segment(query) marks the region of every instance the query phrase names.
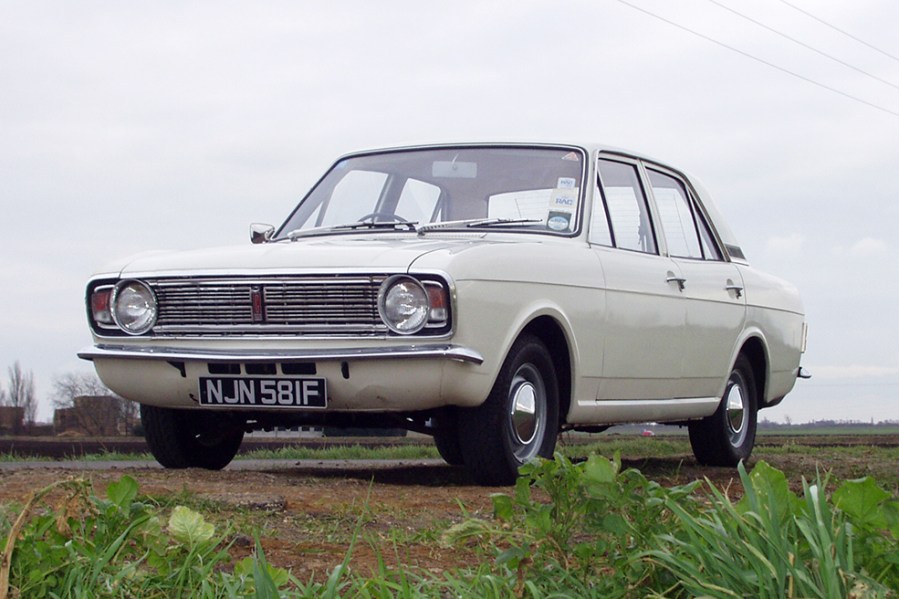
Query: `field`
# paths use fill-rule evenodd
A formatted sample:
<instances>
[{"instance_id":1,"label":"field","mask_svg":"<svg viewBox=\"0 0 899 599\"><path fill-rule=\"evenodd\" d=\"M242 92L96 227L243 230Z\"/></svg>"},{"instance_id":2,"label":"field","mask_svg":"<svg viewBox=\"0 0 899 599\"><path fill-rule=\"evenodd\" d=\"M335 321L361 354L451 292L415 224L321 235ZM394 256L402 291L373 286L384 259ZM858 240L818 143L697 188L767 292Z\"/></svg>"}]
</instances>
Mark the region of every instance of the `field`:
<instances>
[{"instance_id":1,"label":"field","mask_svg":"<svg viewBox=\"0 0 899 599\"><path fill-rule=\"evenodd\" d=\"M137 462L81 462L62 465L18 461L11 457L0 463L0 527L10 525L32 493L60 481L77 479L100 498L125 475L137 481L139 498L165 520L177 505L187 507L212 525L231 565L262 551L269 565L285 569L303 585L326 585L338 567L345 577L372 577L383 582L400 572L419 579L464 580L478 572L508 571L512 586L523 592L522 565L504 571L498 557L517 545L498 519L496 492L515 499L517 508L525 509L521 489L472 487L462 470L444 465L430 447L412 444L400 458L388 450L346 449L329 454L290 453L290 449L248 457L254 461L239 461L221 473L195 470L166 471ZM785 474L790 491L802 498L805 483L828 479L827 489L835 489L843 481L869 476L894 499L899 495L899 435L857 436L796 436L762 435L750 466L762 461ZM714 498L716 489L736 503L746 492L737 470L698 467L683 436L660 436L646 438L618 436L564 437L559 450L576 464L591 455L620 456L621 470L633 469L665 489L680 489L695 481L709 481L690 491L700 497ZM38 515L72 502L72 491L52 493L33 512ZM557 502L545 480L538 477L533 505ZM481 534L448 536L447 531L464 529L473 522L485 527ZM334 457L353 457L349 463ZM563 468L563 476L575 476Z\"/></svg>"}]
</instances>

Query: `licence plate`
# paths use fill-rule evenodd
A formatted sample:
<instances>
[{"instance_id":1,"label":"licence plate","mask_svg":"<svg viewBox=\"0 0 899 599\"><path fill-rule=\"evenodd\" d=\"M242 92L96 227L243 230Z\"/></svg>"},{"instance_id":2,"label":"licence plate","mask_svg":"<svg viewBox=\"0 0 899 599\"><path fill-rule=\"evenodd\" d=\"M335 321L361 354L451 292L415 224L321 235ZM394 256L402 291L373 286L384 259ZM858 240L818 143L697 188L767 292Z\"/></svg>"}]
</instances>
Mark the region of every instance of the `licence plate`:
<instances>
[{"instance_id":1,"label":"licence plate","mask_svg":"<svg viewBox=\"0 0 899 599\"><path fill-rule=\"evenodd\" d=\"M305 377L299 378L229 377L200 377L199 382L199 404L205 406L263 407L327 408L327 400L326 379Z\"/></svg>"}]
</instances>

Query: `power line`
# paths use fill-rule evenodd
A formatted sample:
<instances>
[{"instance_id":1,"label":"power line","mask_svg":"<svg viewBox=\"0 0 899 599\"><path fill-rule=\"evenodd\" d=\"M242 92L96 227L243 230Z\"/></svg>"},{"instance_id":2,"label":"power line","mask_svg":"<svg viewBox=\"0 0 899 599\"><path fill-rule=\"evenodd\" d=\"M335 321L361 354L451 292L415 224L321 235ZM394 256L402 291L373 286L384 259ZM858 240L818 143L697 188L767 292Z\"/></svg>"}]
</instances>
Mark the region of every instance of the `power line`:
<instances>
[{"instance_id":1,"label":"power line","mask_svg":"<svg viewBox=\"0 0 899 599\"><path fill-rule=\"evenodd\" d=\"M879 81L896 89L899 89L899 85L868 72L854 65L840 59L776 29L765 24L726 5L716 0L709 0L707 1L775 34L844 66L854 70L864 75Z\"/></svg>"},{"instance_id":2,"label":"power line","mask_svg":"<svg viewBox=\"0 0 899 599\"><path fill-rule=\"evenodd\" d=\"M898 62L899 62L899 58L840 28L801 8L785 0L779 0L784 4L805 15L840 33L861 44L886 56Z\"/></svg>"},{"instance_id":3,"label":"power line","mask_svg":"<svg viewBox=\"0 0 899 599\"><path fill-rule=\"evenodd\" d=\"M743 56L813 85L893 116L899 118L899 112L887 108L873 103L800 74L739 49L654 13L625 0L616 0L620 3L670 25Z\"/></svg>"}]
</instances>

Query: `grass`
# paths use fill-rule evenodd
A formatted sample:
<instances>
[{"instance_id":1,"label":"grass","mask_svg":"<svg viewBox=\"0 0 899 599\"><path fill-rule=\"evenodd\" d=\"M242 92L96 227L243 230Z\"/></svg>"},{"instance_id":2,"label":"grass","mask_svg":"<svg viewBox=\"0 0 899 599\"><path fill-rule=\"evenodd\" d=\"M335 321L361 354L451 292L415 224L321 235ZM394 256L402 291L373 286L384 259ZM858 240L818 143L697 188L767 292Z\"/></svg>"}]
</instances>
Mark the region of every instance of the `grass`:
<instances>
[{"instance_id":1,"label":"grass","mask_svg":"<svg viewBox=\"0 0 899 599\"><path fill-rule=\"evenodd\" d=\"M436 449L431 443L425 444L406 444L393 446L373 447L367 447L359 444L349 445L342 445L317 448L297 446L286 447L270 450L255 450L245 453L238 454L237 459L272 459L305 460L402 460L440 458Z\"/></svg>"},{"instance_id":2,"label":"grass","mask_svg":"<svg viewBox=\"0 0 899 599\"><path fill-rule=\"evenodd\" d=\"M406 443L398 445L371 447L360 444L313 447L297 445L279 447L275 449L259 449L237 454L236 460L270 459L295 460L399 460L436 459L440 457L436 449L427 438L423 438L420 443ZM692 453L686 435L676 434L647 437L620 434L590 435L575 433L566 433L559 436L558 450L570 458L585 457L595 453L611 455L617 452L626 457L639 457L656 458ZM758 456L802 453L815 454L824 451L821 446L828 446L826 451L836 451L845 455L864 455L870 447L862 442L842 448L829 446L825 439L831 434L811 435L787 435L788 439L781 445L772 445L771 442L784 435L759 432L760 443L754 453ZM154 461L150 453L126 453L105 450L98 453L81 456L67 456L66 461ZM17 452L0 453L0 462L49 461L54 458L25 455ZM824 439L823 443L808 445L799 440L815 436ZM899 448L880 448L892 458L899 457ZM848 433L844 429L839 429L839 436L859 437Z\"/></svg>"},{"instance_id":3,"label":"grass","mask_svg":"<svg viewBox=\"0 0 899 599\"><path fill-rule=\"evenodd\" d=\"M0 504L0 539L9 535L8 570L0 569L0 598L6 593L6 574L13 597L399 597L695 597L894 597L899 583L899 499L869 478L836 484L825 475L802 481L799 493L784 473L760 461L750 473L740 467L739 476L744 492L738 502L706 481L665 488L634 469L622 469L620 460L594 456L576 464L559 454L556 458L527 465L512 492L492 494L493 517L466 517L425 537L430 544L469 553L468 563L441 571L407 565L409 535L371 527L382 511L372 500L372 487L364 500L345 504L336 512L347 550L343 559L321 576L302 581L269 560L259 537L277 533L277 525L266 531L253 522L231 518L185 491L162 501L140 495L137 482L126 476L108 485L102 499L85 480L58 481L37 492L13 522L9 508ZM231 549L238 538L256 538L250 557L232 560ZM373 552L376 565L370 570L352 568L355 553Z\"/></svg>"},{"instance_id":4,"label":"grass","mask_svg":"<svg viewBox=\"0 0 899 599\"><path fill-rule=\"evenodd\" d=\"M849 425L837 425L833 426L807 426L798 426L771 428L759 428L759 436L866 436L899 435L899 425L878 425L874 426L864 425L853 426Z\"/></svg>"}]
</instances>

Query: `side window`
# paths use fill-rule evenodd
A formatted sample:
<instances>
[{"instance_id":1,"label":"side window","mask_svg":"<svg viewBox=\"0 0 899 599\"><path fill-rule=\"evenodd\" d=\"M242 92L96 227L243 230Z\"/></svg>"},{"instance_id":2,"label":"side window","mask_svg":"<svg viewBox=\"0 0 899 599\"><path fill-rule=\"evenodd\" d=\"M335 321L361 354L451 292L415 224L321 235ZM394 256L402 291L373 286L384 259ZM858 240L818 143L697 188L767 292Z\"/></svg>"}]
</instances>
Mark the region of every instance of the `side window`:
<instances>
[{"instance_id":1,"label":"side window","mask_svg":"<svg viewBox=\"0 0 899 599\"><path fill-rule=\"evenodd\" d=\"M441 191L439 187L416 179L407 179L397 203L395 214L411 222L427 223L432 221L440 197Z\"/></svg>"},{"instance_id":2,"label":"side window","mask_svg":"<svg viewBox=\"0 0 899 599\"><path fill-rule=\"evenodd\" d=\"M590 222L589 238L588 239L589 243L607 246L613 246L612 236L605 201L604 203L597 181L597 188L594 196L593 209Z\"/></svg>"},{"instance_id":3,"label":"side window","mask_svg":"<svg viewBox=\"0 0 899 599\"><path fill-rule=\"evenodd\" d=\"M717 248L710 230L707 224L692 202L681 181L670 176L648 169L649 177L668 247L669 254L675 257L714 260L721 260L721 255Z\"/></svg>"},{"instance_id":4,"label":"side window","mask_svg":"<svg viewBox=\"0 0 899 599\"><path fill-rule=\"evenodd\" d=\"M657 253L657 249L645 196L635 166L607 160L599 160L598 164L602 193L609 215L614 245L619 248L647 253ZM598 218L595 209L594 219Z\"/></svg>"},{"instance_id":5,"label":"side window","mask_svg":"<svg viewBox=\"0 0 899 599\"><path fill-rule=\"evenodd\" d=\"M672 177L649 169L649 177L660 218L661 226L667 242L669 254L676 257L695 258L702 258L702 252L690 202L682 183Z\"/></svg>"},{"instance_id":6,"label":"side window","mask_svg":"<svg viewBox=\"0 0 899 599\"><path fill-rule=\"evenodd\" d=\"M722 261L722 256L717 247L708 225L699 213L696 214L700 232L700 238L704 255L706 260Z\"/></svg>"}]
</instances>

